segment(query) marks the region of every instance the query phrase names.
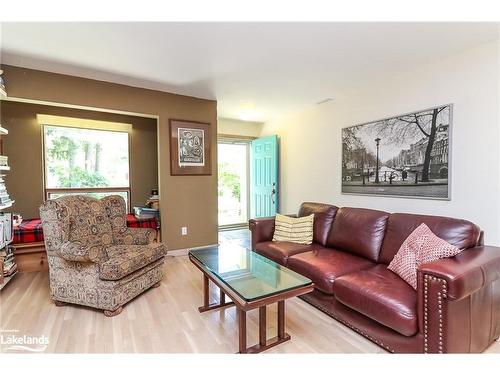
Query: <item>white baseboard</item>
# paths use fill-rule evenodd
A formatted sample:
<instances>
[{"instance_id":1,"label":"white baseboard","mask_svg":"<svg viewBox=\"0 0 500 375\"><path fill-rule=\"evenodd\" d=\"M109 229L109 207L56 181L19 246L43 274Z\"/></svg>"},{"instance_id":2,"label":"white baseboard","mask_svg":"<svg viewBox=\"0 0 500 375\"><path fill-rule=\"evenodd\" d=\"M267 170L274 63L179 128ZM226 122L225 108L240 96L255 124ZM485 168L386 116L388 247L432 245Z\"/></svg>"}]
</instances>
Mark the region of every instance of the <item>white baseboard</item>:
<instances>
[{"instance_id":1,"label":"white baseboard","mask_svg":"<svg viewBox=\"0 0 500 375\"><path fill-rule=\"evenodd\" d=\"M191 250L207 248L211 247L218 246L218 244L212 244L214 245L209 245L196 247L192 247L188 248L171 250L167 250L167 256L184 256L189 254L187 253Z\"/></svg>"}]
</instances>

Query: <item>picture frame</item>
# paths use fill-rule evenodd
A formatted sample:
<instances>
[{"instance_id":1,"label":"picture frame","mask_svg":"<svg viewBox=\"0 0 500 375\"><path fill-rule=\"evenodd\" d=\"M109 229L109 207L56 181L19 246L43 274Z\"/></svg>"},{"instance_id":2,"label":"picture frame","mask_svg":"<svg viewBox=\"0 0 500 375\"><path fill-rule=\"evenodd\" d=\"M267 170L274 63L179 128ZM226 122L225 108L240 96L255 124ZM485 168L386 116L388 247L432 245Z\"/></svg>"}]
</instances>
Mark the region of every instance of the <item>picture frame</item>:
<instances>
[{"instance_id":1,"label":"picture frame","mask_svg":"<svg viewBox=\"0 0 500 375\"><path fill-rule=\"evenodd\" d=\"M447 104L351 126L342 129L341 190L342 194L445 200L451 200L451 143L453 112L453 104Z\"/></svg>"},{"instance_id":2,"label":"picture frame","mask_svg":"<svg viewBox=\"0 0 500 375\"><path fill-rule=\"evenodd\" d=\"M169 119L170 137L170 175L175 176L212 175L211 160L211 124L203 122L174 119Z\"/></svg>"}]
</instances>

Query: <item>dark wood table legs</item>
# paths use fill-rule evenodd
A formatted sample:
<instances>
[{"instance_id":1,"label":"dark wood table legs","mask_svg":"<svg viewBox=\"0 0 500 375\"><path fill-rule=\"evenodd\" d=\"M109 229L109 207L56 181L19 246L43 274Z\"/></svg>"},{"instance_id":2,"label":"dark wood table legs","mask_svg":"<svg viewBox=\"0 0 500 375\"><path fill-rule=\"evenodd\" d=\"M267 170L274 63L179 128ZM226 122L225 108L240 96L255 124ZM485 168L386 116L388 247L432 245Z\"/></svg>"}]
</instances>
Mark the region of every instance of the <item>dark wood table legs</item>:
<instances>
[{"instance_id":1,"label":"dark wood table legs","mask_svg":"<svg viewBox=\"0 0 500 375\"><path fill-rule=\"evenodd\" d=\"M278 306L277 321L277 335L271 339L267 339L267 316L266 305L258 307L259 311L259 343L251 347L247 347L246 309L244 310L237 305L237 311L239 331L239 353L259 353L270 348L289 340L291 337L285 331L285 300L277 301ZM220 287L219 302L210 304L209 278L204 275L204 285L203 289L204 293L203 297L204 305L198 308L200 312L210 311L228 306L235 305L232 301L227 302L223 291Z\"/></svg>"},{"instance_id":2,"label":"dark wood table legs","mask_svg":"<svg viewBox=\"0 0 500 375\"><path fill-rule=\"evenodd\" d=\"M246 321L246 311L243 310L239 308L237 308L238 319L239 331L239 353L246 353L247 351L247 342Z\"/></svg>"},{"instance_id":3,"label":"dark wood table legs","mask_svg":"<svg viewBox=\"0 0 500 375\"><path fill-rule=\"evenodd\" d=\"M285 301L279 301L278 304L278 338L282 339L286 337L285 328ZM290 338L289 336L288 339Z\"/></svg>"},{"instance_id":4,"label":"dark wood table legs","mask_svg":"<svg viewBox=\"0 0 500 375\"><path fill-rule=\"evenodd\" d=\"M209 297L210 297L209 290L209 279L205 274L204 276L204 295L203 297L204 305L198 308L199 312L203 312L211 310L217 309L228 306L234 305L234 302L230 301L226 302L225 298L225 294L221 289L220 292L219 302L217 303L210 304Z\"/></svg>"},{"instance_id":5,"label":"dark wood table legs","mask_svg":"<svg viewBox=\"0 0 500 375\"><path fill-rule=\"evenodd\" d=\"M266 310L266 306L263 306L259 308L259 345L264 346L266 345L267 341L266 335L267 327L266 321L267 317Z\"/></svg>"},{"instance_id":6,"label":"dark wood table legs","mask_svg":"<svg viewBox=\"0 0 500 375\"><path fill-rule=\"evenodd\" d=\"M268 349L291 339L290 335L285 332L285 301L279 301L278 304L277 329L277 336L274 337L268 340L266 335L267 325L266 306L259 307L259 343L249 348L246 348L246 316L244 311L238 314L239 319L240 339L240 353L259 353ZM244 335L245 339L242 339L242 335ZM241 319L242 315L245 317ZM242 321L244 320L244 327ZM242 311L239 308L238 311Z\"/></svg>"}]
</instances>

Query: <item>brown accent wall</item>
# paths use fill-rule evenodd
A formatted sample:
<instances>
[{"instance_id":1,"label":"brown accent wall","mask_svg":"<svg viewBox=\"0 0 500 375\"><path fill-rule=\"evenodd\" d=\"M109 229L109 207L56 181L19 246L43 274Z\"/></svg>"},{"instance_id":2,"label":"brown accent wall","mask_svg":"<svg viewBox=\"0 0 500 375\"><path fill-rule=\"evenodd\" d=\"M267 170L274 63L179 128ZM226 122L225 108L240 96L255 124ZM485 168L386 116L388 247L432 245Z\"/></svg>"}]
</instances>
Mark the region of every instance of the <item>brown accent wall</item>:
<instances>
[{"instance_id":1,"label":"brown accent wall","mask_svg":"<svg viewBox=\"0 0 500 375\"><path fill-rule=\"evenodd\" d=\"M215 244L217 240L217 161L216 150L217 118L216 101L201 99L76 77L4 65L3 69L9 97L88 107L158 116L159 128L158 158L159 170L159 185L161 198L162 228L162 239L170 249L176 249ZM169 135L168 122L169 118L183 119L210 123L212 136L212 176L170 176L169 155ZM9 158L23 157L23 153L38 153L33 141L26 139L21 150L7 151ZM30 199L28 195L35 194L27 187L17 199ZM32 166L20 173L29 174L35 168L41 168L41 159L36 166ZM181 236L181 226L188 226L188 236Z\"/></svg>"},{"instance_id":2,"label":"brown accent wall","mask_svg":"<svg viewBox=\"0 0 500 375\"><path fill-rule=\"evenodd\" d=\"M132 124L132 129L130 133L130 168L131 206L142 205L150 194L151 188L156 188L158 184L157 141L157 123L156 119L92 111L17 102L2 101L0 111L2 125L9 130L9 135L4 137L4 152L9 158L11 169L6 175L8 192L16 201L12 208L12 212L19 212L25 218L39 217L38 208L43 201L44 194L43 173L42 137L42 127L37 120L37 114L43 114Z\"/></svg>"}]
</instances>

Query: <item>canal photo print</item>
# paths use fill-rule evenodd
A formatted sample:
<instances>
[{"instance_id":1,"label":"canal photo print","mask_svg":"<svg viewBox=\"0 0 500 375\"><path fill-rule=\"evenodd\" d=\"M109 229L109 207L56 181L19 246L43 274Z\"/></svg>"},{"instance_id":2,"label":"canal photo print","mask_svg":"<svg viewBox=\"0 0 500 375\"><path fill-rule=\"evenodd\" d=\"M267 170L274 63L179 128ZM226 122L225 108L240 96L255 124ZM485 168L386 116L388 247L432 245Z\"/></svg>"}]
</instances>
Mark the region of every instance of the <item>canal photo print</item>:
<instances>
[{"instance_id":1,"label":"canal photo print","mask_svg":"<svg viewBox=\"0 0 500 375\"><path fill-rule=\"evenodd\" d=\"M452 121L452 104L441 106L358 125L342 129L342 193L351 194L378 195L450 200L449 155L450 136Z\"/></svg>"}]
</instances>

